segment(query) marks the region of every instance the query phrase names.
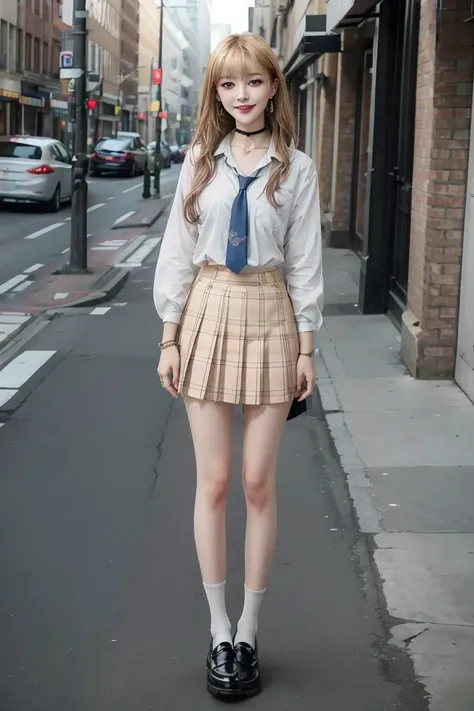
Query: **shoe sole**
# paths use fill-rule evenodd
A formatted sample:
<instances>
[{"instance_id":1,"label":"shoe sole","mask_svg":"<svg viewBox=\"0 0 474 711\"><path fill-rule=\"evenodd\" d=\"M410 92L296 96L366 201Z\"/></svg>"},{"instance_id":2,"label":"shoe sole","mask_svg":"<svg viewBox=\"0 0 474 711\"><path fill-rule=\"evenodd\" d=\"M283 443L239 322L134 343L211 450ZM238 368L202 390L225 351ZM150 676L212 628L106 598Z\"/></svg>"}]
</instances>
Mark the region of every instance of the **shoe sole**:
<instances>
[{"instance_id":1,"label":"shoe sole","mask_svg":"<svg viewBox=\"0 0 474 711\"><path fill-rule=\"evenodd\" d=\"M243 696L239 689L222 689L214 686L208 682L207 687L208 692L215 698L223 698L230 699Z\"/></svg>"}]
</instances>

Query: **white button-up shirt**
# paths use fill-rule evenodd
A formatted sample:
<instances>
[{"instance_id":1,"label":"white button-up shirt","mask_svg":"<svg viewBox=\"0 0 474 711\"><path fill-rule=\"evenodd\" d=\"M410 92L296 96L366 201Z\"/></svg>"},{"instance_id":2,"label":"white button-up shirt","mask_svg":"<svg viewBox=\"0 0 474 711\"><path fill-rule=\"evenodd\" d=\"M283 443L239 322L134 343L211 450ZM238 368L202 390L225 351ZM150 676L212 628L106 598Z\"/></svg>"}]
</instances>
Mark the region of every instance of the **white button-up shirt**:
<instances>
[{"instance_id":1,"label":"white button-up shirt","mask_svg":"<svg viewBox=\"0 0 474 711\"><path fill-rule=\"evenodd\" d=\"M279 206L275 209L267 199L265 192L273 161L278 161L273 139L268 150L254 171L258 176L248 188L247 196L249 221L248 248L248 269L281 267L294 311L298 331L317 331L322 323L323 290L321 228L317 173L313 162L306 154L293 149L288 177L277 192L276 197ZM232 204L239 190L238 167L231 151L229 134L214 153L217 166L213 179L203 190L199 198L200 219L195 225L186 221L183 212L183 202L191 187L194 169L189 150L183 164L176 192L165 231L155 273L154 290L154 302L159 315L164 322L179 323L190 288L201 266L208 263L225 265Z\"/></svg>"}]
</instances>

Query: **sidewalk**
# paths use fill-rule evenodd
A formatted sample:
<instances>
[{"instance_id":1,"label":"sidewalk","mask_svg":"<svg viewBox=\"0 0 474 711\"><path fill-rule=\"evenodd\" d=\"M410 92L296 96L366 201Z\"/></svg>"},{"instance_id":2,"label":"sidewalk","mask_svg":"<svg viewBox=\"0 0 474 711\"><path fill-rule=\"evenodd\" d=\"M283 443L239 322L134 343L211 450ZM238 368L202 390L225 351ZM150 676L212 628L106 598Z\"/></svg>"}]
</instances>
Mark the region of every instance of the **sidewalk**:
<instances>
[{"instance_id":1,"label":"sidewalk","mask_svg":"<svg viewBox=\"0 0 474 711\"><path fill-rule=\"evenodd\" d=\"M326 249L324 254L326 293L325 323L320 335L319 389L329 427L344 468L362 532L373 540L374 556L381 587L392 621L393 642L412 656L416 673L431 696L430 711L472 711L474 695L474 427L474 406L455 384L445 381L417 381L408 374L399 357L400 341L398 331L386 316L361 316L357 311L359 260L351 251Z\"/></svg>"}]
</instances>

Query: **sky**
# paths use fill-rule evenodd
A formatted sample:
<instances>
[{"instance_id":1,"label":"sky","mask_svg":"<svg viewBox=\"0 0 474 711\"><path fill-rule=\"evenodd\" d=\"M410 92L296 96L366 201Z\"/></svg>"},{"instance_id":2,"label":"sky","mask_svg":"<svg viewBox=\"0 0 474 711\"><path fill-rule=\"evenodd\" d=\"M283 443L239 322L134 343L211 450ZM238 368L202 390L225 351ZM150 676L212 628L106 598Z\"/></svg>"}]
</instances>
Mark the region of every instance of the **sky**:
<instances>
[{"instance_id":1,"label":"sky","mask_svg":"<svg viewBox=\"0 0 474 711\"><path fill-rule=\"evenodd\" d=\"M239 32L248 31L248 10L249 6L254 6L254 0L212 0L212 8L211 21L214 23L231 23L232 27L232 32Z\"/></svg>"}]
</instances>

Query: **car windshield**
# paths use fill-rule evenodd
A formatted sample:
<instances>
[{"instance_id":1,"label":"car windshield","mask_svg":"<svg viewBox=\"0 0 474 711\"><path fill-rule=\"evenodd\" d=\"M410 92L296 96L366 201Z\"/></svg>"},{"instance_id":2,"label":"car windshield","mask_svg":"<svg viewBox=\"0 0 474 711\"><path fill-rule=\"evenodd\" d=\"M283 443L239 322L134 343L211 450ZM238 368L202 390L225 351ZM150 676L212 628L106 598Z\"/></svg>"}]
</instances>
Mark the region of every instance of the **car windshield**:
<instances>
[{"instance_id":1,"label":"car windshield","mask_svg":"<svg viewBox=\"0 0 474 711\"><path fill-rule=\"evenodd\" d=\"M104 140L99 143L96 148L100 150L121 151L125 150L130 147L130 141L127 139L112 139L108 140Z\"/></svg>"},{"instance_id":2,"label":"car windshield","mask_svg":"<svg viewBox=\"0 0 474 711\"><path fill-rule=\"evenodd\" d=\"M0 142L0 157L7 158L14 158L25 159L40 160L42 156L42 147L14 142Z\"/></svg>"}]
</instances>

